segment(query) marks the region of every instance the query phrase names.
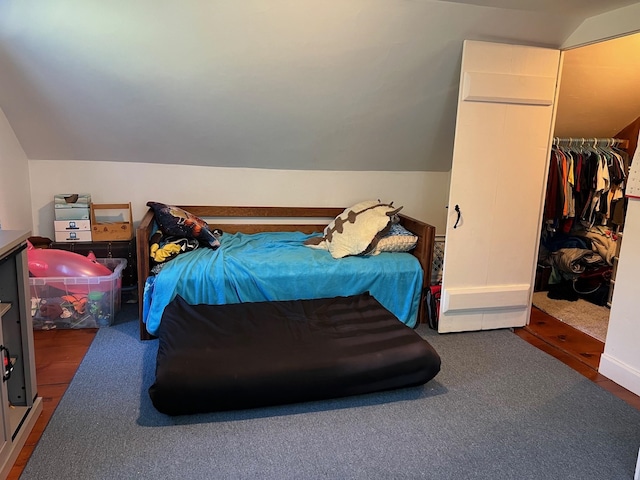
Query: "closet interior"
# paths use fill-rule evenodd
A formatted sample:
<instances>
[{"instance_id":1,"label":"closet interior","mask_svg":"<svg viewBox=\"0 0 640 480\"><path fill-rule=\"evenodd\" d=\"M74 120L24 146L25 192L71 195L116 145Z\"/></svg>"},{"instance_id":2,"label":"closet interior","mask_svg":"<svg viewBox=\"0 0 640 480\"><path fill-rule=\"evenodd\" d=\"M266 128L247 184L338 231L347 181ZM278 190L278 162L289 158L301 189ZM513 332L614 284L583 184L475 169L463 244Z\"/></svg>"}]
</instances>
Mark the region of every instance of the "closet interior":
<instances>
[{"instance_id":1,"label":"closet interior","mask_svg":"<svg viewBox=\"0 0 640 480\"><path fill-rule=\"evenodd\" d=\"M625 187L627 175L635 154L640 128L640 90L636 87L640 81L640 32L564 51L552 146L549 164L547 188L540 230L540 244L532 305L605 343L610 308L614 296L618 256L623 243L626 206Z\"/></svg>"},{"instance_id":2,"label":"closet interior","mask_svg":"<svg viewBox=\"0 0 640 480\"><path fill-rule=\"evenodd\" d=\"M615 278L619 254L624 235L624 223L627 200L624 193L626 181L638 138L639 118L612 138L554 137L549 166L533 305L605 343L609 311L615 286Z\"/></svg>"}]
</instances>

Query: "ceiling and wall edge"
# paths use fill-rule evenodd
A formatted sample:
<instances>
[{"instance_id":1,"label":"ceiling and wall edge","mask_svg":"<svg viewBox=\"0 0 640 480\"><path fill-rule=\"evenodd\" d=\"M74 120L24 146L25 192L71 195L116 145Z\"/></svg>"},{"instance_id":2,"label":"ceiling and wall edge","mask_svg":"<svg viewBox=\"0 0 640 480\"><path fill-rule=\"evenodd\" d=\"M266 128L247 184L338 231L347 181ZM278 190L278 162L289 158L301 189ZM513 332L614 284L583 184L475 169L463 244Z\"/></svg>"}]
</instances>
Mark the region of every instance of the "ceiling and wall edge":
<instances>
[{"instance_id":1,"label":"ceiling and wall edge","mask_svg":"<svg viewBox=\"0 0 640 480\"><path fill-rule=\"evenodd\" d=\"M0 5L0 67L0 103L29 159L135 162L212 166L339 171L449 171L450 165L462 39L470 39L558 48L598 2L589 0L568 2L482 0L463 2L426 1L372 4L363 0L297 4L283 0L245 5L221 2L172 4L120 3L106 10L102 3L92 0L80 4L67 0L45 5L28 0Z\"/></svg>"},{"instance_id":2,"label":"ceiling and wall edge","mask_svg":"<svg viewBox=\"0 0 640 480\"><path fill-rule=\"evenodd\" d=\"M582 46L628 35L633 33L640 32L640 4L636 4L614 10L585 19L580 25L565 41L560 48L564 50L575 48Z\"/></svg>"}]
</instances>

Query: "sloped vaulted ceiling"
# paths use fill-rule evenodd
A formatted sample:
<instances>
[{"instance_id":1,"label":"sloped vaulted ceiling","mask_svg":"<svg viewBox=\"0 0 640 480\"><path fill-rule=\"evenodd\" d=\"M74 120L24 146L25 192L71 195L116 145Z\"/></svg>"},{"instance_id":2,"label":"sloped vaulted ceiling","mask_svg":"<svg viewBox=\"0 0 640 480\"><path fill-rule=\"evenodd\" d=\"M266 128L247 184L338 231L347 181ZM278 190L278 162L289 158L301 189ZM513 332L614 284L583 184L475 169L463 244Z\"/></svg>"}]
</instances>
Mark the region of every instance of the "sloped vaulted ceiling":
<instances>
[{"instance_id":1,"label":"sloped vaulted ceiling","mask_svg":"<svg viewBox=\"0 0 640 480\"><path fill-rule=\"evenodd\" d=\"M440 1L301 0L197 1L141 1L60 0L53 2L25 0L0 2L0 104L29 159L139 162L285 169L443 171L450 169L462 40L469 39L558 47L587 16L597 13L604 2L611 9L635 2L582 0L560 2L544 0L444 2Z\"/></svg>"},{"instance_id":2,"label":"sloped vaulted ceiling","mask_svg":"<svg viewBox=\"0 0 640 480\"><path fill-rule=\"evenodd\" d=\"M640 34L635 34L571 50L565 52L560 87L555 130L555 135L561 137L612 137L640 116L640 38Z\"/></svg>"}]
</instances>

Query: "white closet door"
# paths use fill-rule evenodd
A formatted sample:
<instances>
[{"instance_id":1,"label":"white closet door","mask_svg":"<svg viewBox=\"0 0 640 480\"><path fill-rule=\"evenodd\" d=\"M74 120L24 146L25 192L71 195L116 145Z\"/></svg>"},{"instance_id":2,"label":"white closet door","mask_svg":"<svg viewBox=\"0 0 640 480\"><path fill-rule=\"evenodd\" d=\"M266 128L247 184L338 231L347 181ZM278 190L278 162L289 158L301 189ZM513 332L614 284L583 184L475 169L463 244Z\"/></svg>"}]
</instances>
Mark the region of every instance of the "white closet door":
<instances>
[{"instance_id":1,"label":"white closet door","mask_svg":"<svg viewBox=\"0 0 640 480\"><path fill-rule=\"evenodd\" d=\"M560 59L560 51L551 49L470 41L465 41L463 52L445 246L441 308L439 332L466 331L521 326L528 322L540 227Z\"/></svg>"}]
</instances>

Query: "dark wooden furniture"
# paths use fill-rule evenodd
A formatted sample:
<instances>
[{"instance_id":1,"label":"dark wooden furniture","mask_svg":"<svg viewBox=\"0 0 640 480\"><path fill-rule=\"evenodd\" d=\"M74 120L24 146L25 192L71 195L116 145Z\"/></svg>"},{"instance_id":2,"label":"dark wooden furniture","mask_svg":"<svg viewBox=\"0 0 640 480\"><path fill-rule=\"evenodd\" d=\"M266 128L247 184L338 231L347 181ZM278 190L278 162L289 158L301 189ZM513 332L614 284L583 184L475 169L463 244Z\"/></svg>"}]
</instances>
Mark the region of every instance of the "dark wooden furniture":
<instances>
[{"instance_id":1,"label":"dark wooden furniture","mask_svg":"<svg viewBox=\"0 0 640 480\"><path fill-rule=\"evenodd\" d=\"M626 148L627 152L632 158L634 154L637 147L638 140L640 129L640 116L615 135L615 138L628 140L628 144Z\"/></svg>"},{"instance_id":2,"label":"dark wooden furniture","mask_svg":"<svg viewBox=\"0 0 640 480\"><path fill-rule=\"evenodd\" d=\"M253 233L273 231L300 231L304 233L320 232L345 208L331 207L259 207L237 206L179 206L185 210L206 220L212 228L218 228L228 233ZM140 338L144 340L153 338L146 330L142 320L144 285L145 279L149 276L150 266L150 251L149 240L155 229L153 212L151 208L144 216L136 230L138 278L140 283L140 288L138 288L140 321ZM430 282L435 236L435 227L401 214L399 223L418 236L418 243L412 252L418 259L423 269L423 286L428 286ZM418 319L420 323L426 322L426 312L423 293L419 308Z\"/></svg>"},{"instance_id":3,"label":"dark wooden furniture","mask_svg":"<svg viewBox=\"0 0 640 480\"><path fill-rule=\"evenodd\" d=\"M80 254L87 255L91 250L97 258L123 258L127 260L127 265L122 274L122 285L124 289L137 286L137 258L136 241L134 237L132 240L116 241L69 242L53 242L49 244L49 248L61 249L71 251Z\"/></svg>"}]
</instances>

